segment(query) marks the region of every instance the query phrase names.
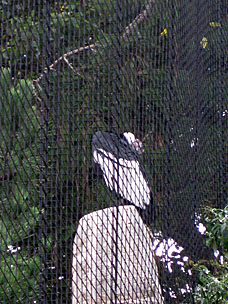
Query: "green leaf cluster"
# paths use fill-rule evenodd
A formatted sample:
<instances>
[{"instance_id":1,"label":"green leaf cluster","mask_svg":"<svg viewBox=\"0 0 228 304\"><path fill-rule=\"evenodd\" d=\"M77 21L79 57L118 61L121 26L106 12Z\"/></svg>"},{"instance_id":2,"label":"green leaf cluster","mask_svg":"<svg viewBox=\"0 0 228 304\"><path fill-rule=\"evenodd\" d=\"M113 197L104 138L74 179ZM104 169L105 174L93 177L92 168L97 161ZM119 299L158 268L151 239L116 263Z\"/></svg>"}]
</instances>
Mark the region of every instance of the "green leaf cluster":
<instances>
[{"instance_id":1,"label":"green leaf cluster","mask_svg":"<svg viewBox=\"0 0 228 304\"><path fill-rule=\"evenodd\" d=\"M228 207L221 209L207 207L205 210L204 217L207 230L206 233L206 242L207 246L213 249L218 256L218 261L211 261L206 265L199 263L194 266L194 270L198 272L199 278L199 282L196 288L194 296L197 303L202 304L209 304L213 303L218 304L223 304L227 303L228 299L228 288L227 290L228 282Z\"/></svg>"},{"instance_id":2,"label":"green leaf cluster","mask_svg":"<svg viewBox=\"0 0 228 304\"><path fill-rule=\"evenodd\" d=\"M40 215L39 202L39 155L36 150L39 150L39 116L34 97L34 89L31 81L23 79L17 81L13 81L10 69L5 68L1 68L0 75L0 85L2 93L0 97L0 166L0 215L1 238L0 245L1 249L0 264L0 297L2 302L7 301L17 303L23 302L27 299L36 300L38 296L39 285L36 279L39 273L40 261L39 255L35 254L37 246L35 242L35 237ZM30 247L25 245L30 243Z\"/></svg>"}]
</instances>

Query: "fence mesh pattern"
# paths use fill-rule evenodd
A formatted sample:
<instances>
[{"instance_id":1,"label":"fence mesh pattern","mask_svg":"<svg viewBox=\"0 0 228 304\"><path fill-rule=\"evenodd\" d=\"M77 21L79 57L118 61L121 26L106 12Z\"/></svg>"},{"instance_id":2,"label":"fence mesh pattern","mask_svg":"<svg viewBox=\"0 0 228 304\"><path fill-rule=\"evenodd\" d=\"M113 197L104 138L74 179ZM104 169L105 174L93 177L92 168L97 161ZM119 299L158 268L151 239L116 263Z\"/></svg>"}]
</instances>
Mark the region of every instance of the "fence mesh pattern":
<instances>
[{"instance_id":1,"label":"fence mesh pattern","mask_svg":"<svg viewBox=\"0 0 228 304\"><path fill-rule=\"evenodd\" d=\"M228 4L226 0L159 1L155 0L103 0L27 1L7 0L0 3L0 162L0 303L7 303L170 303L193 303L199 277L191 270L191 263L213 258L213 252L205 244L204 235L199 228L202 223L202 211L205 206L224 208L227 204L228 148ZM97 145L93 145L95 134L111 134L116 138L111 144L109 138L99 139ZM138 140L131 142L127 141L124 132L131 132ZM138 143L143 153L139 153L134 145Z\"/></svg>"}]
</instances>

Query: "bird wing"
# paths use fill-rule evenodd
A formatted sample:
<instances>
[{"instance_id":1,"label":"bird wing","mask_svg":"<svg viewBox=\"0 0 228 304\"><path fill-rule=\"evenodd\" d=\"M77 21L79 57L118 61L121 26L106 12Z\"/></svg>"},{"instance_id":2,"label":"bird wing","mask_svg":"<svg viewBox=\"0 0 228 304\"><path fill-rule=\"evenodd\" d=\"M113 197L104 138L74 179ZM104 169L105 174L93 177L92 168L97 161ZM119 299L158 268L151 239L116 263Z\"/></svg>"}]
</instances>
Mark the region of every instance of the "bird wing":
<instances>
[{"instance_id":1,"label":"bird wing","mask_svg":"<svg viewBox=\"0 0 228 304\"><path fill-rule=\"evenodd\" d=\"M122 158L118 158L110 152L108 152L102 149L95 149L93 152L93 158L95 163L99 164L103 174L106 185L113 191L121 195L120 196L134 204L136 206L145 209L150 202L150 189L146 180L140 168L139 162L136 160L131 160Z\"/></svg>"}]
</instances>

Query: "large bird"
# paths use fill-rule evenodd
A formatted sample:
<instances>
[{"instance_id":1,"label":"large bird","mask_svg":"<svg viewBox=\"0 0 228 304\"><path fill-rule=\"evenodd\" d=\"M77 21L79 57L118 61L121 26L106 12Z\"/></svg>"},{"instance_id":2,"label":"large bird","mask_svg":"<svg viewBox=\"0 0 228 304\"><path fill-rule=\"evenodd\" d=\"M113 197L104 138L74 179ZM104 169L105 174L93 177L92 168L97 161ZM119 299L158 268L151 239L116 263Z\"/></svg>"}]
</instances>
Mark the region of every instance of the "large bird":
<instances>
[{"instance_id":1,"label":"large bird","mask_svg":"<svg viewBox=\"0 0 228 304\"><path fill-rule=\"evenodd\" d=\"M120 137L112 133L97 131L94 135L92 141L92 146L93 160L95 164L101 172L105 182L111 191L115 191L118 195L130 203L143 210L151 203L151 192L149 183L139 157L143 150L141 141L135 137L133 133L127 132L123 133Z\"/></svg>"}]
</instances>

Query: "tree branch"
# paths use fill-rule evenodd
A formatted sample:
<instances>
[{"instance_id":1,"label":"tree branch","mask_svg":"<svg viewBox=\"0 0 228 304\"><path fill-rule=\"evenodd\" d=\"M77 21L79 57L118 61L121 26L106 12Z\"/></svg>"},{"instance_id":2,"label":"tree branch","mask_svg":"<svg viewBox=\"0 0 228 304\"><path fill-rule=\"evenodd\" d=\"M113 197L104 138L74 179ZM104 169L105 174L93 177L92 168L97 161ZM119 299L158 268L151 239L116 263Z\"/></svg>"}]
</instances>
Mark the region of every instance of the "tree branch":
<instances>
[{"instance_id":1,"label":"tree branch","mask_svg":"<svg viewBox=\"0 0 228 304\"><path fill-rule=\"evenodd\" d=\"M146 7L143 12L142 12L138 15L136 17L125 29L125 30L122 36L122 40L123 38L124 40L130 36L139 24L142 23L151 15L152 9L156 3L158 1L154 0L150 0L146 6Z\"/></svg>"},{"instance_id":2,"label":"tree branch","mask_svg":"<svg viewBox=\"0 0 228 304\"><path fill-rule=\"evenodd\" d=\"M48 71L53 70L54 70L55 66L61 61L62 61L66 62L69 67L74 70L74 69L67 59L68 58L73 55L79 54L81 52L88 50L94 50L97 46L94 44L90 44L92 45L86 45L88 46L81 47L72 51L70 51L66 53L61 56L56 60L55 60L53 64L52 64L47 68L44 71L40 76L40 77L32 81L36 82L40 82L40 81L44 76L44 75L48 73Z\"/></svg>"}]
</instances>

